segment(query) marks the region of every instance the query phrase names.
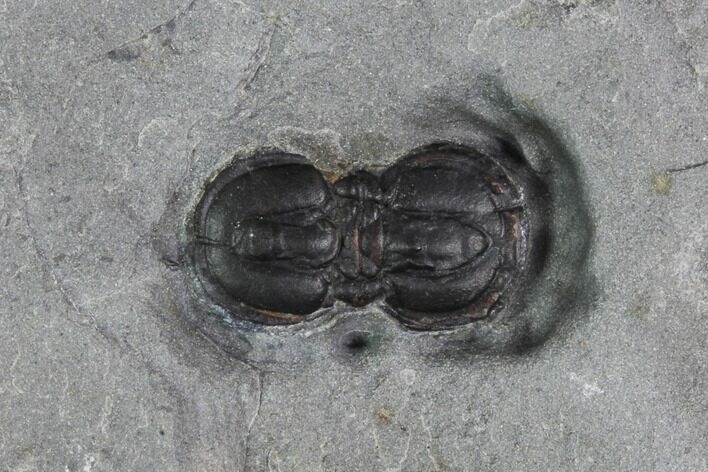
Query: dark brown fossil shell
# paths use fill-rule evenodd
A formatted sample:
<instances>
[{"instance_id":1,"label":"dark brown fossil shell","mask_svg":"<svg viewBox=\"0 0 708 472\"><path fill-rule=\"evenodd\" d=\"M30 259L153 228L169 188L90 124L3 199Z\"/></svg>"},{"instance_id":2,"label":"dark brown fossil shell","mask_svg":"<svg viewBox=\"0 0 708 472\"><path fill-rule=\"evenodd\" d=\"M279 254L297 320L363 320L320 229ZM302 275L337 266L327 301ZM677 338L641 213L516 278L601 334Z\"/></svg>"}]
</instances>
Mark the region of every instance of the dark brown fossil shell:
<instances>
[{"instance_id":1,"label":"dark brown fossil shell","mask_svg":"<svg viewBox=\"0 0 708 472\"><path fill-rule=\"evenodd\" d=\"M414 151L377 176L363 171L332 181L301 156L275 152L235 161L209 184L196 212L194 261L204 287L214 300L240 318L266 324L284 324L302 321L338 299L359 307L377 301L405 325L417 329L443 329L466 324L487 316L515 301L543 254L545 227L543 211L544 187L516 149L504 145L498 156L487 155L471 148L448 143L439 143Z\"/></svg>"}]
</instances>

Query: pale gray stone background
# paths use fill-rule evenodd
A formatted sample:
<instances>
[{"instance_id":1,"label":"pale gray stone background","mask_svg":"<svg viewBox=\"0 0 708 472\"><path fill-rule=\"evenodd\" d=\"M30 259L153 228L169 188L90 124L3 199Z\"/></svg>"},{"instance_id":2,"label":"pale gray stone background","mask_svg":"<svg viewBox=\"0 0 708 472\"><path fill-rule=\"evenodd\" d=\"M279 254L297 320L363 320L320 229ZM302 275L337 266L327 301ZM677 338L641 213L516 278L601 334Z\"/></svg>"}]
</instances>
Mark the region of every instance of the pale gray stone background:
<instances>
[{"instance_id":1,"label":"pale gray stone background","mask_svg":"<svg viewBox=\"0 0 708 472\"><path fill-rule=\"evenodd\" d=\"M707 471L708 417L707 329L708 293L707 167L708 134L708 1L698 0L651 2L592 0L310 2L214 0L172 1L4 0L0 8L0 471L427 471L527 470ZM560 136L577 166L594 231L587 266L592 281L587 300L567 312L568 321L539 348L519 355L468 354L447 360L392 348L383 336L377 349L360 358L337 355L338 328L324 325L313 336L301 336L303 347L265 354L255 364L226 348L228 342L203 335L186 313L177 273L160 255L158 241L169 237L163 221L180 216L169 208L174 195L205 176L242 147L269 143L304 150L324 168L386 164L414 141L404 130L407 109L424 121L426 96L474 109L485 94L484 81L492 81L510 97L500 106L533 112ZM347 326L392 332L384 318L347 318Z\"/></svg>"}]
</instances>

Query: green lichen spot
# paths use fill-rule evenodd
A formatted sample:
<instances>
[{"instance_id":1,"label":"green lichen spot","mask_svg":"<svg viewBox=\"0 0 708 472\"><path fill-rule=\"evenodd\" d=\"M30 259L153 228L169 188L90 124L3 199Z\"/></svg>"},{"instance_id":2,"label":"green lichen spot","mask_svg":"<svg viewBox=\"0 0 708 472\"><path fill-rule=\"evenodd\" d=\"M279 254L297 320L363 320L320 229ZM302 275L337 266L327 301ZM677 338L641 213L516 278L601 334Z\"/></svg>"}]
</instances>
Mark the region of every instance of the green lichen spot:
<instances>
[{"instance_id":1,"label":"green lichen spot","mask_svg":"<svg viewBox=\"0 0 708 472\"><path fill-rule=\"evenodd\" d=\"M672 180L670 175L667 172L662 171L653 173L652 179L651 190L655 193L661 195L667 195L670 193Z\"/></svg>"}]
</instances>

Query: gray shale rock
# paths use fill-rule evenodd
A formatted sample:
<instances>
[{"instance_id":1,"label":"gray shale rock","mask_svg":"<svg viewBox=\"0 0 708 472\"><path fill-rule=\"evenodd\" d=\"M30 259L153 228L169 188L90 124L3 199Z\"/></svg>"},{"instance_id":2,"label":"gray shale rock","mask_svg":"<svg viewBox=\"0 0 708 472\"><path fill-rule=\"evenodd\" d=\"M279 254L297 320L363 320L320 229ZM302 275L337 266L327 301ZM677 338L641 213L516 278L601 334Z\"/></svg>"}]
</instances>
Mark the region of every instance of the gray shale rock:
<instances>
[{"instance_id":1,"label":"gray shale rock","mask_svg":"<svg viewBox=\"0 0 708 472\"><path fill-rule=\"evenodd\" d=\"M626 1L580 1L260 2L229 0L115 2L16 0L0 4L0 471L251 471L708 470L704 446L708 441L708 219L708 113L708 13L705 1L667 1L649 5ZM206 180L234 158L268 146L306 155L321 169L341 175L359 167L378 171L418 145L441 139L478 143L494 132L514 136L553 195L553 243L547 268L530 293L528 307L502 323L481 322L472 328L434 334L409 332L374 306L358 311L341 305L309 325L266 329L238 323L228 326L215 307L195 294L184 255L186 226ZM358 332L369 340L365 349L347 349Z\"/></svg>"}]
</instances>

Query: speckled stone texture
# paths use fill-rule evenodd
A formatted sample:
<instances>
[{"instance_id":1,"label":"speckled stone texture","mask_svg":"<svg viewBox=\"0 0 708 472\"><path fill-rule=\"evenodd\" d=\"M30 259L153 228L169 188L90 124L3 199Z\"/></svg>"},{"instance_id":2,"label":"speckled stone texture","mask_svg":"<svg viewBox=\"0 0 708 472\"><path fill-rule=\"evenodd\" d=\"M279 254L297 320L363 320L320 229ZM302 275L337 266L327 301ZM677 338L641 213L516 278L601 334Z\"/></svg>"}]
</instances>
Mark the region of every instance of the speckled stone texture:
<instances>
[{"instance_id":1,"label":"speckled stone texture","mask_svg":"<svg viewBox=\"0 0 708 472\"><path fill-rule=\"evenodd\" d=\"M592 0L309 2L215 0L167 1L8 0L0 8L0 471L386 471L707 470L705 446L708 442L708 219L708 4L703 0L644 2ZM519 316L477 331L436 335L411 333L373 307L359 312L340 306L314 325L266 330L222 323L219 313L194 294L184 257L184 232L192 205L206 181L233 158L265 146L308 155L320 168L340 174L354 168L381 169L411 149L439 137L474 140L500 129L514 136L553 192L555 230L549 266Z\"/></svg>"}]
</instances>

